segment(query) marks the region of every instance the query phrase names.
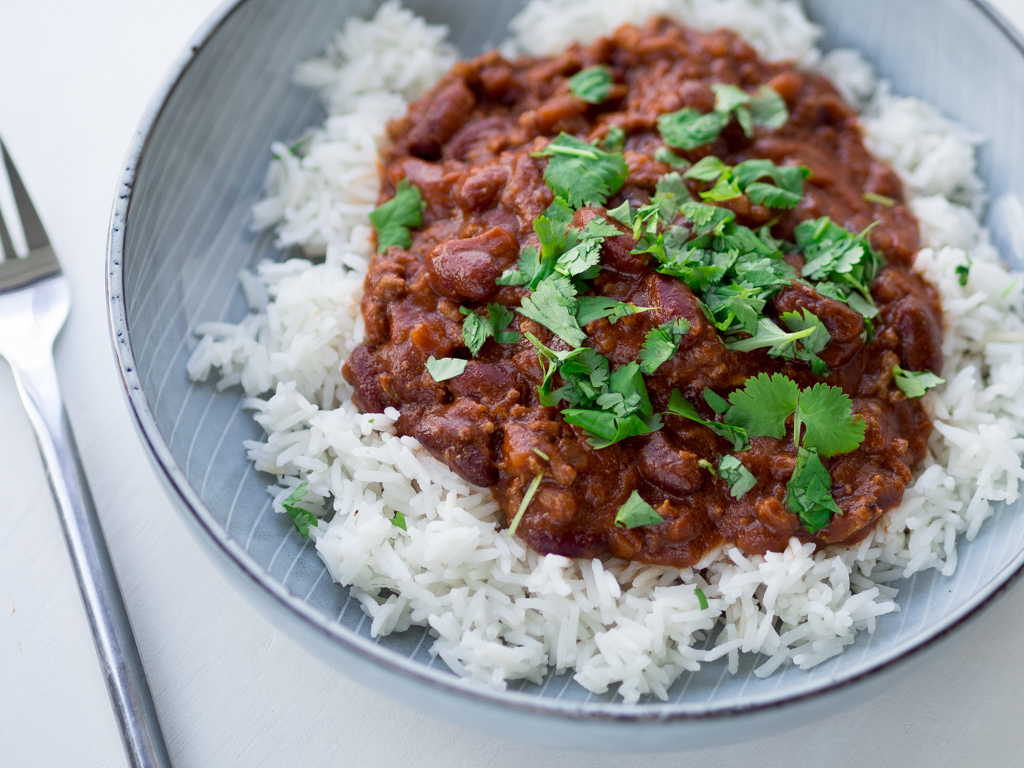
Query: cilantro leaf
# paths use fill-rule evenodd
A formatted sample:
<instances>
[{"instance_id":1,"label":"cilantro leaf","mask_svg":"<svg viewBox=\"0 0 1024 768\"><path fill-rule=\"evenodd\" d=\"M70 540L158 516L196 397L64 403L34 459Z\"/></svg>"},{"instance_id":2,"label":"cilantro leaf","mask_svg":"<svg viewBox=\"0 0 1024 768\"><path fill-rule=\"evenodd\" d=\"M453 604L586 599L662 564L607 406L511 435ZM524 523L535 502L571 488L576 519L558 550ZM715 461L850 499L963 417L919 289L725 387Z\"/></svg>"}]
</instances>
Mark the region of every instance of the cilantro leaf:
<instances>
[{"instance_id":1,"label":"cilantro leaf","mask_svg":"<svg viewBox=\"0 0 1024 768\"><path fill-rule=\"evenodd\" d=\"M483 318L476 313L464 307L460 307L460 312L466 316L462 326L463 341L473 357L477 356L487 339L494 334L494 328L489 318Z\"/></svg>"},{"instance_id":2,"label":"cilantro leaf","mask_svg":"<svg viewBox=\"0 0 1024 768\"><path fill-rule=\"evenodd\" d=\"M796 444L814 450L822 456L828 457L856 450L864 439L866 424L862 416L853 416L851 399L839 388L820 383L801 391L795 419L794 435ZM801 436L801 425L806 432Z\"/></svg>"},{"instance_id":3,"label":"cilantro leaf","mask_svg":"<svg viewBox=\"0 0 1024 768\"><path fill-rule=\"evenodd\" d=\"M747 352L766 347L770 356L792 358L796 356L795 342L812 335L815 331L812 326L801 331L786 333L768 318L763 317L759 320L756 335L743 339L731 340L724 342L726 348L740 352Z\"/></svg>"},{"instance_id":4,"label":"cilantro leaf","mask_svg":"<svg viewBox=\"0 0 1024 768\"><path fill-rule=\"evenodd\" d=\"M686 219L694 224L695 230L694 234L699 236L713 232L717 233L721 232L725 225L735 220L736 214L732 211L725 208L694 202L685 202L682 207L681 212Z\"/></svg>"},{"instance_id":5,"label":"cilantro leaf","mask_svg":"<svg viewBox=\"0 0 1024 768\"><path fill-rule=\"evenodd\" d=\"M491 303L487 307L487 316L482 316L465 307L460 307L460 312L467 317L462 325L463 339L472 356L476 357L488 338L493 337L500 344L516 343L522 336L516 332L504 331L514 319L513 313L506 306Z\"/></svg>"},{"instance_id":6,"label":"cilantro leaf","mask_svg":"<svg viewBox=\"0 0 1024 768\"><path fill-rule=\"evenodd\" d=\"M396 511L394 515L389 521L396 527L404 531L408 531L406 520L404 514L398 511Z\"/></svg>"},{"instance_id":7,"label":"cilantro leaf","mask_svg":"<svg viewBox=\"0 0 1024 768\"><path fill-rule=\"evenodd\" d=\"M638 492L634 490L628 499L619 509L615 517L615 523L617 527L629 529L649 525L654 525L664 522L663 518L657 513L653 507L641 498Z\"/></svg>"},{"instance_id":8,"label":"cilantro leaf","mask_svg":"<svg viewBox=\"0 0 1024 768\"><path fill-rule=\"evenodd\" d=\"M727 400L719 395L709 388L705 386L703 393L705 401L717 414L723 414L728 410L729 404Z\"/></svg>"},{"instance_id":9,"label":"cilantro leaf","mask_svg":"<svg viewBox=\"0 0 1024 768\"><path fill-rule=\"evenodd\" d=\"M709 143L717 138L729 121L727 116L714 112L703 114L690 106L676 112L661 115L658 119L658 128L666 144L688 150L692 150Z\"/></svg>"},{"instance_id":10,"label":"cilantro leaf","mask_svg":"<svg viewBox=\"0 0 1024 768\"><path fill-rule=\"evenodd\" d=\"M576 317L578 324L582 327L598 319L607 317L612 324L624 317L641 312L650 311L648 307L640 307L603 296L585 296L578 298Z\"/></svg>"},{"instance_id":11,"label":"cilantro leaf","mask_svg":"<svg viewBox=\"0 0 1024 768\"><path fill-rule=\"evenodd\" d=\"M893 368L894 381L898 388L909 398L918 398L923 396L927 390L945 383L945 380L927 371L920 372L912 371L906 371L896 364Z\"/></svg>"},{"instance_id":12,"label":"cilantro leaf","mask_svg":"<svg viewBox=\"0 0 1024 768\"><path fill-rule=\"evenodd\" d=\"M622 186L629 171L624 156L618 152L608 152L564 132L535 156L550 158L544 173L545 180L554 193L575 208L586 205L603 206L607 198L617 192Z\"/></svg>"},{"instance_id":13,"label":"cilantro leaf","mask_svg":"<svg viewBox=\"0 0 1024 768\"><path fill-rule=\"evenodd\" d=\"M768 86L762 86L746 105L755 124L774 130L779 129L789 121L789 113L785 102L777 92Z\"/></svg>"},{"instance_id":14,"label":"cilantro leaf","mask_svg":"<svg viewBox=\"0 0 1024 768\"><path fill-rule=\"evenodd\" d=\"M610 94L613 83L611 70L607 66L599 65L584 69L572 76L567 82L573 95L585 102L592 104L598 104L606 100Z\"/></svg>"},{"instance_id":15,"label":"cilantro leaf","mask_svg":"<svg viewBox=\"0 0 1024 768\"><path fill-rule=\"evenodd\" d=\"M797 408L800 392L798 385L786 376L777 373L770 376L766 373L762 373L757 376L748 378L743 388L732 392L728 398L731 406L725 416L726 424L745 428L750 436L762 436L780 439L785 436L787 419Z\"/></svg>"},{"instance_id":16,"label":"cilantro leaf","mask_svg":"<svg viewBox=\"0 0 1024 768\"><path fill-rule=\"evenodd\" d=\"M734 116L748 138L752 136L755 124L777 130L788 121L788 111L784 102L777 92L764 85L754 97L734 85L716 83L711 86L716 96L714 111L705 115L690 107L660 116L658 120L658 127L666 144L688 150L694 149L714 141Z\"/></svg>"},{"instance_id":17,"label":"cilantro leaf","mask_svg":"<svg viewBox=\"0 0 1024 768\"><path fill-rule=\"evenodd\" d=\"M640 353L640 369L644 374L651 375L664 363L674 357L678 350L680 344L690 331L690 323L686 318L680 317L654 328L647 333L643 347Z\"/></svg>"},{"instance_id":18,"label":"cilantro leaf","mask_svg":"<svg viewBox=\"0 0 1024 768\"><path fill-rule=\"evenodd\" d=\"M468 364L467 360L455 358L448 358L436 359L431 355L426 362L426 369L435 382L441 382L463 374Z\"/></svg>"},{"instance_id":19,"label":"cilantro leaf","mask_svg":"<svg viewBox=\"0 0 1024 768\"><path fill-rule=\"evenodd\" d=\"M502 286L529 285L535 280L539 281L541 266L540 255L536 249L531 246L522 250L516 266L508 268L495 280L496 284Z\"/></svg>"},{"instance_id":20,"label":"cilantro leaf","mask_svg":"<svg viewBox=\"0 0 1024 768\"><path fill-rule=\"evenodd\" d=\"M582 428L591 435L587 442L596 449L602 449L629 437L642 435L657 431L662 425L658 417L652 417L645 421L635 414L624 417L620 417L607 411L580 409L567 409L562 411L562 416L566 422Z\"/></svg>"},{"instance_id":21,"label":"cilantro leaf","mask_svg":"<svg viewBox=\"0 0 1024 768\"><path fill-rule=\"evenodd\" d=\"M682 175L685 178L708 182L715 181L724 173L730 170L730 167L714 155L709 155L701 159Z\"/></svg>"},{"instance_id":22,"label":"cilantro leaf","mask_svg":"<svg viewBox=\"0 0 1024 768\"><path fill-rule=\"evenodd\" d=\"M691 200L691 196L687 188L678 172L671 172L659 178L656 187L656 195L665 198L670 198L675 207L671 217L666 219L666 223L670 223L678 213L683 203Z\"/></svg>"},{"instance_id":23,"label":"cilantro leaf","mask_svg":"<svg viewBox=\"0 0 1024 768\"><path fill-rule=\"evenodd\" d=\"M633 211L628 200L613 209L609 209L607 213L609 217L621 223L630 229L634 227Z\"/></svg>"},{"instance_id":24,"label":"cilantro leaf","mask_svg":"<svg viewBox=\"0 0 1024 768\"><path fill-rule=\"evenodd\" d=\"M798 451L796 467L793 475L787 484L786 507L798 516L804 528L813 534L827 526L834 514L843 514L831 494L832 481L829 473L822 463L816 451L802 448Z\"/></svg>"},{"instance_id":25,"label":"cilantro leaf","mask_svg":"<svg viewBox=\"0 0 1024 768\"><path fill-rule=\"evenodd\" d=\"M792 210L799 204L802 196L759 181L751 184L746 188L745 192L752 203L762 205L769 208Z\"/></svg>"},{"instance_id":26,"label":"cilantro leaf","mask_svg":"<svg viewBox=\"0 0 1024 768\"><path fill-rule=\"evenodd\" d=\"M518 342L521 338L521 334L517 332L504 330L511 324L514 319L514 315L512 311L503 305L492 303L488 305L488 313L490 321L494 329L494 336L496 341L500 344L508 344Z\"/></svg>"},{"instance_id":27,"label":"cilantro leaf","mask_svg":"<svg viewBox=\"0 0 1024 768\"><path fill-rule=\"evenodd\" d=\"M625 145L626 135L624 130L619 126L614 124L609 126L607 133L601 143L602 149L609 152L621 152Z\"/></svg>"},{"instance_id":28,"label":"cilantro leaf","mask_svg":"<svg viewBox=\"0 0 1024 768\"><path fill-rule=\"evenodd\" d=\"M291 518L296 529L302 538L309 538L309 527L318 525L318 518L311 512L297 505L308 493L308 483L304 482L296 486L289 496L282 502L282 506Z\"/></svg>"},{"instance_id":29,"label":"cilantro leaf","mask_svg":"<svg viewBox=\"0 0 1024 768\"><path fill-rule=\"evenodd\" d=\"M705 420L701 418L695 407L677 390L673 390L668 407L668 413L694 421L708 428L715 434L732 442L734 450L738 451L747 450L750 446L747 431L741 427Z\"/></svg>"},{"instance_id":30,"label":"cilantro leaf","mask_svg":"<svg viewBox=\"0 0 1024 768\"><path fill-rule=\"evenodd\" d=\"M727 115L735 109L748 103L751 97L739 87L733 85L720 83L714 83L711 87L716 97L714 110L719 113Z\"/></svg>"},{"instance_id":31,"label":"cilantro leaf","mask_svg":"<svg viewBox=\"0 0 1024 768\"><path fill-rule=\"evenodd\" d=\"M720 460L718 469L719 475L730 485L730 493L733 498L739 498L756 486L757 481L753 474L745 467L739 459L731 455L724 455Z\"/></svg>"},{"instance_id":32,"label":"cilantro leaf","mask_svg":"<svg viewBox=\"0 0 1024 768\"><path fill-rule=\"evenodd\" d=\"M712 189L700 193L701 198L706 201L718 202L730 200L740 197L743 193L731 175L724 175L715 185Z\"/></svg>"},{"instance_id":33,"label":"cilantro leaf","mask_svg":"<svg viewBox=\"0 0 1024 768\"><path fill-rule=\"evenodd\" d=\"M826 376L830 373L827 366L817 355L826 348L831 339L831 335L820 319L805 307L798 312L791 312L780 314L780 320L792 331L800 331L809 328L813 329L812 335L800 340L801 349L796 352L797 359L804 360L810 364L814 373L820 376Z\"/></svg>"},{"instance_id":34,"label":"cilantro leaf","mask_svg":"<svg viewBox=\"0 0 1024 768\"><path fill-rule=\"evenodd\" d=\"M654 155L655 159L677 169L685 169L691 166L689 161L677 155L668 147L662 146L657 149Z\"/></svg>"},{"instance_id":35,"label":"cilantro leaf","mask_svg":"<svg viewBox=\"0 0 1024 768\"><path fill-rule=\"evenodd\" d=\"M397 183L395 195L369 214L369 218L377 233L377 252L382 253L391 245L407 249L412 243L410 229L423 225L422 210L427 207L419 190L406 179L402 179Z\"/></svg>"},{"instance_id":36,"label":"cilantro leaf","mask_svg":"<svg viewBox=\"0 0 1024 768\"><path fill-rule=\"evenodd\" d=\"M576 305L575 291L570 284L567 290L559 279L545 279L539 283L530 295L522 300L519 313L531 319L547 328L571 347L579 347L586 338L575 317Z\"/></svg>"},{"instance_id":37,"label":"cilantro leaf","mask_svg":"<svg viewBox=\"0 0 1024 768\"><path fill-rule=\"evenodd\" d=\"M554 267L554 271L571 277L584 274L599 264L602 244L607 237L620 236L622 232L602 217L598 216L591 220L584 228L570 231L571 236L578 241L574 246L568 248L557 255ZM568 246L568 238L563 244Z\"/></svg>"}]
</instances>

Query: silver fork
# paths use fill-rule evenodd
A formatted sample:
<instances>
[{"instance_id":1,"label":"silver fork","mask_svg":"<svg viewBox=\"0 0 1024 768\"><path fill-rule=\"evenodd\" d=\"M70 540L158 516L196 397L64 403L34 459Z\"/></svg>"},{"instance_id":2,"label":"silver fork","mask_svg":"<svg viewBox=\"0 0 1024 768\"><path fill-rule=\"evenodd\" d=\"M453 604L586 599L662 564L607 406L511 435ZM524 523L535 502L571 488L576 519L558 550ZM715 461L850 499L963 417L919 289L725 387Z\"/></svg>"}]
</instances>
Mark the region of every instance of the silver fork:
<instances>
[{"instance_id":1,"label":"silver fork","mask_svg":"<svg viewBox=\"0 0 1024 768\"><path fill-rule=\"evenodd\" d=\"M19 259L0 211L0 243L6 260L0 262L0 355L10 363L21 397L34 428L39 445L110 696L121 729L122 739L131 766L171 766L136 644L61 397L51 348L67 317L70 304L70 289L33 205L2 141L0 149L29 251L27 257Z\"/></svg>"}]
</instances>

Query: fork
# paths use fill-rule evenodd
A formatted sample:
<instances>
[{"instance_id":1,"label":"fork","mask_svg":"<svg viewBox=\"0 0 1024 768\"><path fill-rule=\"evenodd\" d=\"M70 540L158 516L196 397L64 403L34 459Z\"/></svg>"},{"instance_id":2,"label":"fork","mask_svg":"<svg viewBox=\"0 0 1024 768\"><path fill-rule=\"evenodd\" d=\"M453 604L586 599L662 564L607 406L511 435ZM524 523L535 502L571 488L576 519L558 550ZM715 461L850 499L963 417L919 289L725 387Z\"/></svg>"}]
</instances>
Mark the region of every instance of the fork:
<instances>
[{"instance_id":1,"label":"fork","mask_svg":"<svg viewBox=\"0 0 1024 768\"><path fill-rule=\"evenodd\" d=\"M5 259L0 264L0 356L8 361L36 435L104 675L130 765L142 768L171 766L138 650L60 393L52 352L53 344L66 319L70 305L70 288L25 188L1 139L0 150L29 251L27 257L19 258L0 211L0 241Z\"/></svg>"}]
</instances>

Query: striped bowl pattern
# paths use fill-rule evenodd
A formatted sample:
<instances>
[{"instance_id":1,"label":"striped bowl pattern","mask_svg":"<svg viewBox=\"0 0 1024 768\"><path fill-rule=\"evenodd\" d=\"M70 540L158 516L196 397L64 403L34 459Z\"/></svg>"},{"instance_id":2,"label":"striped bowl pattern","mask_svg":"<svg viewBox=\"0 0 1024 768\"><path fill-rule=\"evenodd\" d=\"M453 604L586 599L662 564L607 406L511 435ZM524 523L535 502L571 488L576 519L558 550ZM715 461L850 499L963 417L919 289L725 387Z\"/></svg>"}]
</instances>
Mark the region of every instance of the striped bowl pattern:
<instances>
[{"instance_id":1,"label":"striped bowl pattern","mask_svg":"<svg viewBox=\"0 0 1024 768\"><path fill-rule=\"evenodd\" d=\"M627 750L680 748L754 737L771 727L825 714L878 690L894 672L914 665L901 661L948 633L1006 588L1024 564L1024 520L1015 509L1001 509L972 544L961 547L960 567L952 579L921 573L901 586L901 612L881 619L877 633L860 638L846 653L807 673L790 667L763 681L753 676L750 659L731 677L719 662L678 680L665 703L651 698L633 706L588 693L567 675L549 676L542 685L516 683L503 693L467 688L427 652L431 641L421 629L371 641L367 619L345 589L333 584L312 546L295 535L289 519L272 511L267 482L246 460L242 440L262 437L234 390L218 394L212 384L190 384L184 370L198 323L214 320L238 322L247 311L237 280L238 270L278 256L270 234L250 232L248 210L259 199L271 141L292 138L324 117L315 95L289 81L295 64L320 51L349 15L369 16L379 4L370 0L245 0L225 8L199 31L145 116L125 164L109 237L108 286L112 331L130 408L160 477L222 570L281 627L352 677L429 712L475 727L565 747ZM827 28L825 47L856 45L902 93L919 96L988 138L980 154L980 169L994 197L1015 190L1024 173L1024 60L1021 43L986 5L974 0L808 0L808 13ZM454 43L468 56L494 46L521 1L471 2L416 0L405 3L430 21L450 24Z\"/></svg>"}]
</instances>

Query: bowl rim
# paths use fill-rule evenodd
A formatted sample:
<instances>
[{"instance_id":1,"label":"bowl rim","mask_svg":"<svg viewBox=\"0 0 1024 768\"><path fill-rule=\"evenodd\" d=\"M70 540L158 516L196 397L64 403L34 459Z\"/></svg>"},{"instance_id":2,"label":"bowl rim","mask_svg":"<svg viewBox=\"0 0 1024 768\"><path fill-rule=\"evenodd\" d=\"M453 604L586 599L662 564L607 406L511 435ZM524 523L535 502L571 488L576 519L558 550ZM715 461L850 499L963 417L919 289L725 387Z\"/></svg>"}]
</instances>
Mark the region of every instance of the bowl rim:
<instances>
[{"instance_id":1,"label":"bowl rim","mask_svg":"<svg viewBox=\"0 0 1024 768\"><path fill-rule=\"evenodd\" d=\"M411 660L326 618L270 576L223 529L186 478L159 429L138 374L129 331L124 296L124 246L136 178L155 128L171 97L200 52L210 43L217 32L248 0L225 0L200 26L155 91L140 120L125 157L109 221L106 254L106 293L110 336L119 371L123 393L143 444L177 507L201 531L201 535L255 587L304 628L387 671L454 696L466 697L479 703L518 710L526 714L562 717L569 720L635 723L674 723L710 720L777 709L853 687L938 644L1014 587L1024 569L1023 549L977 593L938 624L918 632L870 661L862 661L840 675L822 679L779 698L765 693L743 702L716 706L687 707L685 700L626 706L622 701L572 702L540 698L515 691L469 686L454 674ZM1024 36L986 0L963 0L981 12L1024 56Z\"/></svg>"}]
</instances>

